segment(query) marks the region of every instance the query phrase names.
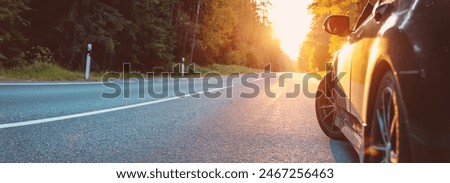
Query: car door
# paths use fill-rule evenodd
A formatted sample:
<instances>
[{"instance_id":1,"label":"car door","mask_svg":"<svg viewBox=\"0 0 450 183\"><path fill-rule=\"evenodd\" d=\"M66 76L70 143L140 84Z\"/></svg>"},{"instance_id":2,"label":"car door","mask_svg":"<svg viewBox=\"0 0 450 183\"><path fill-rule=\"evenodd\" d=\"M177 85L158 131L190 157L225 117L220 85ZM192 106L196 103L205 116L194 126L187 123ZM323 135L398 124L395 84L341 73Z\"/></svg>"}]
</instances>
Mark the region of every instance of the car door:
<instances>
[{"instance_id":1,"label":"car door","mask_svg":"<svg viewBox=\"0 0 450 183\"><path fill-rule=\"evenodd\" d=\"M365 78L366 78L368 62L372 49L377 49L377 47L373 45L378 35L379 30L383 26L384 22L390 14L391 10L385 9L393 6L385 6L389 3L392 3L396 0L381 0L374 8L373 12L361 26L352 34L350 41L352 45L354 45L351 58L351 74L350 78L351 82L350 88L350 96L351 104L352 105L348 106L351 114L360 120L358 121L363 121L361 116L363 107L363 102L364 88L366 84Z\"/></svg>"},{"instance_id":2,"label":"car door","mask_svg":"<svg viewBox=\"0 0 450 183\"><path fill-rule=\"evenodd\" d=\"M373 7L372 3L368 3L361 13L361 14L355 26L354 31L350 34L348 40L350 41L342 47L339 52L337 57L338 59L336 65L336 76L340 76L338 85L337 89L339 90L336 100L336 104L350 112L352 108L351 99L350 101L351 91L351 86L352 62L354 59L354 57L359 57L360 52L361 42L367 40L361 39L361 38L367 26L366 22L372 14Z\"/></svg>"}]
</instances>

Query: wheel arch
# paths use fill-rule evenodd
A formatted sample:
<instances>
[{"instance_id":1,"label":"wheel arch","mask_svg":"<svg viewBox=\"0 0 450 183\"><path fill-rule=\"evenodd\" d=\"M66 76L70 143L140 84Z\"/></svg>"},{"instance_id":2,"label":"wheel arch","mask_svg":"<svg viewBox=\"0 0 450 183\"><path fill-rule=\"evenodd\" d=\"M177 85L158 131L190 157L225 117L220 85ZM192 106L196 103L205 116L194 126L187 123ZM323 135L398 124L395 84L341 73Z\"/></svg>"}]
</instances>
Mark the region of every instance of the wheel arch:
<instances>
[{"instance_id":1,"label":"wheel arch","mask_svg":"<svg viewBox=\"0 0 450 183\"><path fill-rule=\"evenodd\" d=\"M364 102L365 106L366 106L366 110L364 110L365 114L363 116L365 125L364 132L365 132L371 128L370 123L368 123L368 120L372 118L372 109L374 106L375 101L379 85L380 85L382 77L383 77L386 72L390 71L394 73L395 73L394 69L393 69L391 64L387 60L383 59L379 61L378 61L373 70L371 74L370 82L367 90L367 97L365 97L367 101L368 102Z\"/></svg>"},{"instance_id":2,"label":"wheel arch","mask_svg":"<svg viewBox=\"0 0 450 183\"><path fill-rule=\"evenodd\" d=\"M381 80L385 73L389 71L393 73L394 78L399 85L399 91L397 96L403 106L406 123L406 128L409 128L408 112L408 108L404 103L404 96L402 91L406 85L404 85L401 73L419 70L420 66L415 58L416 54L412 43L408 35L403 31L393 27L382 33L382 36L377 37L371 49L370 57L368 61L363 100L363 108L361 116L364 127L362 136L364 137L366 132L371 129L370 122L372 118L373 108L375 104L376 97Z\"/></svg>"},{"instance_id":3,"label":"wheel arch","mask_svg":"<svg viewBox=\"0 0 450 183\"><path fill-rule=\"evenodd\" d=\"M405 33L396 28L387 29L383 34L383 36L377 37L372 46L370 55L367 66L367 71L365 80L366 84L364 89L363 108L361 116L362 123L366 125L368 120L371 117L370 110L373 105L374 96L376 95L377 90L376 90L379 85L380 80L387 71L392 71L397 82L399 83L398 73L407 70L413 70L418 68L418 65L414 63L411 64L411 58L414 54L413 47ZM400 98L403 98L400 92ZM402 90L402 86L398 89Z\"/></svg>"}]
</instances>

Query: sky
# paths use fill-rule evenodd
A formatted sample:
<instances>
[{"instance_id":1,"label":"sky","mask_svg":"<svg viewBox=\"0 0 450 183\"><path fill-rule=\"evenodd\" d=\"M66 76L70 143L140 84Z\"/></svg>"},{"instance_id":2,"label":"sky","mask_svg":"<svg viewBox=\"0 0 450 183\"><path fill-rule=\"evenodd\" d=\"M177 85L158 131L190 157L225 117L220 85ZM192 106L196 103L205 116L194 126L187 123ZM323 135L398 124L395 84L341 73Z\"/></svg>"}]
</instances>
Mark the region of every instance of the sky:
<instances>
[{"instance_id":1,"label":"sky","mask_svg":"<svg viewBox=\"0 0 450 183\"><path fill-rule=\"evenodd\" d=\"M268 14L270 19L273 23L274 35L280 40L282 49L293 61L297 61L301 46L306 38L310 30L310 25L312 21L313 16L308 12L308 6L313 0L270 0L273 6Z\"/></svg>"}]
</instances>

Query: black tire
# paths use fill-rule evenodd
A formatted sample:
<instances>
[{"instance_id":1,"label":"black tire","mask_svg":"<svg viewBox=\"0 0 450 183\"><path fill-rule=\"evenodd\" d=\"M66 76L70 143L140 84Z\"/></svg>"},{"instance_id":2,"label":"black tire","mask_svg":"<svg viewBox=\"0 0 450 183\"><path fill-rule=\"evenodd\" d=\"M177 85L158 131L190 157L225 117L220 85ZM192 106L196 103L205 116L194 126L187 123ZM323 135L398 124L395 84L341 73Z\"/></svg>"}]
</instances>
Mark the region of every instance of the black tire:
<instances>
[{"instance_id":1,"label":"black tire","mask_svg":"<svg viewBox=\"0 0 450 183\"><path fill-rule=\"evenodd\" d=\"M335 118L337 114L337 107L335 101L332 81L332 74L328 73L325 77L320 83L316 95L315 106L317 119L320 127L325 134L327 136L332 139L346 141L347 139L341 131L341 129L336 126L334 122Z\"/></svg>"},{"instance_id":2,"label":"black tire","mask_svg":"<svg viewBox=\"0 0 450 183\"><path fill-rule=\"evenodd\" d=\"M372 108L371 119L368 123L368 127L365 132L365 147L364 162L375 163L387 163L410 162L410 155L409 144L405 124L406 119L405 114L404 105L402 101L399 97L399 86L392 72L387 70L378 86L377 93L375 97L374 104Z\"/></svg>"}]
</instances>

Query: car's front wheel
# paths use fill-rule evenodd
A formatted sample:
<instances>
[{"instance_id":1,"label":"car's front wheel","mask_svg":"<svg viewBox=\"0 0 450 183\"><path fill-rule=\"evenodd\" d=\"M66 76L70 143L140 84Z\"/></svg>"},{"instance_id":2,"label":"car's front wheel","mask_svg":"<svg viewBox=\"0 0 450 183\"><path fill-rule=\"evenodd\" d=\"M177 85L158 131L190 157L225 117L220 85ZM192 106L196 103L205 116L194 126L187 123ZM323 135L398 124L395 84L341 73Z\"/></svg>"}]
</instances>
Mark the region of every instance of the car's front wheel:
<instances>
[{"instance_id":1,"label":"car's front wheel","mask_svg":"<svg viewBox=\"0 0 450 183\"><path fill-rule=\"evenodd\" d=\"M373 163L380 162L388 163L405 162L409 161L409 157L408 143L405 126L405 113L403 105L399 97L399 86L392 72L388 71L384 75L379 85L372 110L372 117L368 127L365 133L365 157L364 161Z\"/></svg>"},{"instance_id":2,"label":"car's front wheel","mask_svg":"<svg viewBox=\"0 0 450 183\"><path fill-rule=\"evenodd\" d=\"M315 105L317 120L318 118L319 125L324 133L329 137L333 139L346 141L346 138L340 128L335 125L336 116L337 114L337 107L333 89L334 87L332 83L332 74L328 73L325 77L320 83L316 95Z\"/></svg>"}]
</instances>

